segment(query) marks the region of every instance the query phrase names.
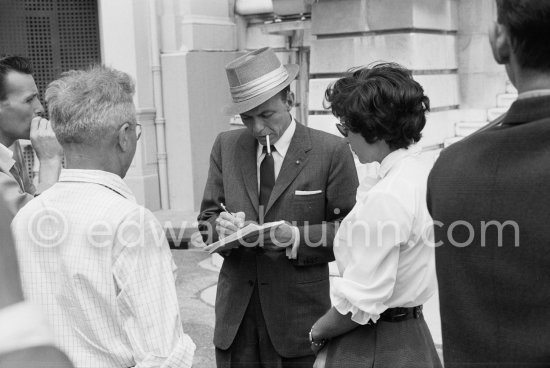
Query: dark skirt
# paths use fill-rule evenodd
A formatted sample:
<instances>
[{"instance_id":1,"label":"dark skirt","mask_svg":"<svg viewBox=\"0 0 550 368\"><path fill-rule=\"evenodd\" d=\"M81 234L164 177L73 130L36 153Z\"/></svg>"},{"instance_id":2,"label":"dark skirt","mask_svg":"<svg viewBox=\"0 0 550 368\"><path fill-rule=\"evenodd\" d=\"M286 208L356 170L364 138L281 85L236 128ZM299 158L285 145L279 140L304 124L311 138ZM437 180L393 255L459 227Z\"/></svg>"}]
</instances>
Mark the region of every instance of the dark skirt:
<instances>
[{"instance_id":1,"label":"dark skirt","mask_svg":"<svg viewBox=\"0 0 550 368\"><path fill-rule=\"evenodd\" d=\"M392 322L380 321L376 324L360 326L347 333L331 339L327 346L326 368L401 368L411 368L415 367L422 368L442 368L441 363L436 351L432 337L424 318L421 315L418 319L414 318L399 322Z\"/></svg>"}]
</instances>

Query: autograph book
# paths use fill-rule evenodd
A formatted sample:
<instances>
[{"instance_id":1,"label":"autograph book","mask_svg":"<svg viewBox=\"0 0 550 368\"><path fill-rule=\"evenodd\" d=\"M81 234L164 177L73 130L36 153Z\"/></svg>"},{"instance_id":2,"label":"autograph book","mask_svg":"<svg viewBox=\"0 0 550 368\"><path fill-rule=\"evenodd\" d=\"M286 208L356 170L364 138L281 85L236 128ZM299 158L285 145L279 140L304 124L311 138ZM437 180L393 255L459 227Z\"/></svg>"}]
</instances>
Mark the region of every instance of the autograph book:
<instances>
[{"instance_id":1,"label":"autograph book","mask_svg":"<svg viewBox=\"0 0 550 368\"><path fill-rule=\"evenodd\" d=\"M209 252L210 254L239 247L240 246L248 246L252 247L258 244L253 241L248 241L244 239L255 239L261 234L269 231L285 222L281 220L282 221L269 222L262 225L251 223L232 234L220 240L205 247L204 250Z\"/></svg>"}]
</instances>

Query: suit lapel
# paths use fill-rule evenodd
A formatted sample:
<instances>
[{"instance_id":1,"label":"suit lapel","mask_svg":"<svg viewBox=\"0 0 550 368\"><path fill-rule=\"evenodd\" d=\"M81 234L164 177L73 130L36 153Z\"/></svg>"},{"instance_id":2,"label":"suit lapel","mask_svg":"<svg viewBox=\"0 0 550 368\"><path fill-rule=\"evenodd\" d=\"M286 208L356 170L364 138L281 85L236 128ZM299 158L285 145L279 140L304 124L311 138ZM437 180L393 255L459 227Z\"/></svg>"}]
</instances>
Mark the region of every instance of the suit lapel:
<instances>
[{"instance_id":1,"label":"suit lapel","mask_svg":"<svg viewBox=\"0 0 550 368\"><path fill-rule=\"evenodd\" d=\"M256 215L258 215L259 198L257 177L256 140L252 135L246 133L240 136L239 143L241 146L236 155L237 159L236 163L241 167L242 181L243 182L247 193L251 201L253 207L256 212Z\"/></svg>"},{"instance_id":2,"label":"suit lapel","mask_svg":"<svg viewBox=\"0 0 550 368\"><path fill-rule=\"evenodd\" d=\"M285 157L274 187L269 200L267 208L265 212L266 216L272 206L292 182L305 166L307 163L308 157L308 153L311 149L311 141L307 129L299 123L297 123L295 132Z\"/></svg>"}]
</instances>

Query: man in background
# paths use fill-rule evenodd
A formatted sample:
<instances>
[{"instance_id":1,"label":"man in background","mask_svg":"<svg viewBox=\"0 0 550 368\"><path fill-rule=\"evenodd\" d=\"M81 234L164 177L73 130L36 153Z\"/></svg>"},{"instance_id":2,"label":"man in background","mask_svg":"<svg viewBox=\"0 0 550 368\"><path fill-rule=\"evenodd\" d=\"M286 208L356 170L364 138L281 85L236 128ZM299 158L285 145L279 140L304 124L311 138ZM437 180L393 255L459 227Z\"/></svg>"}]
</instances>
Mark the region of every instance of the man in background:
<instances>
[{"instance_id":1,"label":"man in background","mask_svg":"<svg viewBox=\"0 0 550 368\"><path fill-rule=\"evenodd\" d=\"M546 367L550 365L550 228L548 224L550 201L550 42L550 0L497 0L498 20L491 28L490 40L495 60L506 67L507 74L520 94L500 123L473 135L443 151L431 172L428 185L428 206L435 222L436 260L440 299L445 367Z\"/></svg>"},{"instance_id":2,"label":"man in background","mask_svg":"<svg viewBox=\"0 0 550 368\"><path fill-rule=\"evenodd\" d=\"M173 259L162 227L150 211L137 204L134 196L123 180L132 161L141 129L136 120L133 98L134 84L126 73L104 67L95 67L86 71L70 71L49 85L46 96L54 131L65 151L66 169L62 170L58 183L22 208L14 219L12 226L20 261L23 290L30 300L42 308L53 327L56 340L77 367L99 368L156 367L172 368L191 367L195 345L182 329L173 273Z\"/></svg>"},{"instance_id":3,"label":"man in background","mask_svg":"<svg viewBox=\"0 0 550 368\"><path fill-rule=\"evenodd\" d=\"M44 110L40 102L37 88L33 78L31 66L28 60L22 57L14 56L0 57L0 192L3 196L11 213L15 214L26 203L52 185L57 181L61 167L63 156L63 150L57 141L49 121L39 116ZM39 181L36 189L29 178L23 161L23 157L18 141L20 139L30 139L34 149L40 162ZM13 151L8 147L12 146Z\"/></svg>"}]
</instances>

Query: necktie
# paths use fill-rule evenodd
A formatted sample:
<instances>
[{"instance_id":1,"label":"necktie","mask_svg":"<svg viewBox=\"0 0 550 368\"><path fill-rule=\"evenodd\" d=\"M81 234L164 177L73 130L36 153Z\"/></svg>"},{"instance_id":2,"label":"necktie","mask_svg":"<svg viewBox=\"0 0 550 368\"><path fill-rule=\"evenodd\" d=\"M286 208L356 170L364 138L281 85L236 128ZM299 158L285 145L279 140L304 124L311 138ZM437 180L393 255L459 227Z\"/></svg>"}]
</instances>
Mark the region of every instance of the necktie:
<instances>
[{"instance_id":1,"label":"necktie","mask_svg":"<svg viewBox=\"0 0 550 368\"><path fill-rule=\"evenodd\" d=\"M25 192L24 183L19 169L16 161L10 170L10 172L15 179L18 183L21 189L21 191Z\"/></svg>"},{"instance_id":2,"label":"necktie","mask_svg":"<svg viewBox=\"0 0 550 368\"><path fill-rule=\"evenodd\" d=\"M265 156L260 166L260 186L259 203L261 207L262 205L265 212L273 187L275 183L275 173L274 160L272 154L267 154L267 147L264 145L263 150ZM275 147L271 144L271 151L272 153L276 151Z\"/></svg>"}]
</instances>

